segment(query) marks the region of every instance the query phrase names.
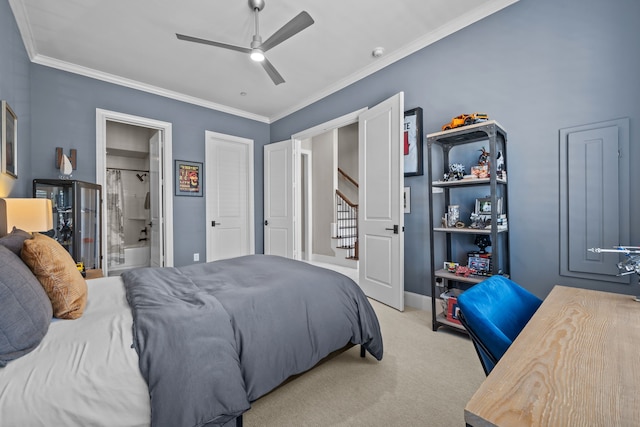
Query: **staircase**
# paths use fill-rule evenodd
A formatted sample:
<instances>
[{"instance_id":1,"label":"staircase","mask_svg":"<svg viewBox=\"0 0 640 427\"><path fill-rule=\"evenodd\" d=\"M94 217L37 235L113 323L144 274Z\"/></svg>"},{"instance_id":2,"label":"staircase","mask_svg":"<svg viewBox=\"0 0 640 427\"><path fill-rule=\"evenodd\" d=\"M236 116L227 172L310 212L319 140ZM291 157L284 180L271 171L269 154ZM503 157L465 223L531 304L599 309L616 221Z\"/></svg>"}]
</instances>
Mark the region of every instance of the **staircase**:
<instances>
[{"instance_id":1,"label":"staircase","mask_svg":"<svg viewBox=\"0 0 640 427\"><path fill-rule=\"evenodd\" d=\"M336 249L344 250L346 260L358 261L358 204L352 201L340 190L336 188L335 197L336 221L333 239L336 241ZM358 183L341 169L338 167L338 176L348 184L354 187L358 190Z\"/></svg>"},{"instance_id":2,"label":"staircase","mask_svg":"<svg viewBox=\"0 0 640 427\"><path fill-rule=\"evenodd\" d=\"M336 210L336 234L333 238L337 240L337 249L342 249L346 250L345 259L358 260L358 205L350 201L340 190L336 190L335 202Z\"/></svg>"}]
</instances>

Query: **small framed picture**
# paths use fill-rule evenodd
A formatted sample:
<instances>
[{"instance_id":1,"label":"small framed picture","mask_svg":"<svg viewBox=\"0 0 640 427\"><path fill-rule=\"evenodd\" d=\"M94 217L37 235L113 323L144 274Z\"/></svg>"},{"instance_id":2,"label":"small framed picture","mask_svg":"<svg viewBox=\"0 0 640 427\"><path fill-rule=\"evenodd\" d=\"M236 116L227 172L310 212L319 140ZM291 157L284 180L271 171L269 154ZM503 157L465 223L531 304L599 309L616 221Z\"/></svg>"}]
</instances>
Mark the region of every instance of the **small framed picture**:
<instances>
[{"instance_id":1,"label":"small framed picture","mask_svg":"<svg viewBox=\"0 0 640 427\"><path fill-rule=\"evenodd\" d=\"M203 197L202 163L179 160L175 160L175 192L176 196L184 196Z\"/></svg>"},{"instance_id":2,"label":"small framed picture","mask_svg":"<svg viewBox=\"0 0 640 427\"><path fill-rule=\"evenodd\" d=\"M17 117L6 101L1 101L1 135L0 133L1 143L0 158L2 163L1 168L3 173L7 174L14 178L18 178L17 171L17 141L18 143L17 134Z\"/></svg>"},{"instance_id":3,"label":"small framed picture","mask_svg":"<svg viewBox=\"0 0 640 427\"><path fill-rule=\"evenodd\" d=\"M481 215L491 215L492 211L491 200L490 196L486 198L482 198L476 199L475 209L475 213ZM502 213L502 198L497 198L496 205L497 203L497 213L500 214Z\"/></svg>"}]
</instances>

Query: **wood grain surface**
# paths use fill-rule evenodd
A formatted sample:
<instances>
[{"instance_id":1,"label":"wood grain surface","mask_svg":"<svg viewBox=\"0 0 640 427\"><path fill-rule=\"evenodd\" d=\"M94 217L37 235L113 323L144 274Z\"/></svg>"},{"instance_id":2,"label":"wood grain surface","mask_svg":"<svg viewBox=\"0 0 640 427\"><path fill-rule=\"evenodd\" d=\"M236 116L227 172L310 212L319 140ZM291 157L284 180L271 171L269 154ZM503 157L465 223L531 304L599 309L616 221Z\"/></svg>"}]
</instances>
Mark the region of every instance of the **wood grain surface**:
<instances>
[{"instance_id":1,"label":"wood grain surface","mask_svg":"<svg viewBox=\"0 0 640 427\"><path fill-rule=\"evenodd\" d=\"M509 349L465 407L465 421L474 427L487 426L640 426L640 302L635 302L633 296L556 286Z\"/></svg>"}]
</instances>

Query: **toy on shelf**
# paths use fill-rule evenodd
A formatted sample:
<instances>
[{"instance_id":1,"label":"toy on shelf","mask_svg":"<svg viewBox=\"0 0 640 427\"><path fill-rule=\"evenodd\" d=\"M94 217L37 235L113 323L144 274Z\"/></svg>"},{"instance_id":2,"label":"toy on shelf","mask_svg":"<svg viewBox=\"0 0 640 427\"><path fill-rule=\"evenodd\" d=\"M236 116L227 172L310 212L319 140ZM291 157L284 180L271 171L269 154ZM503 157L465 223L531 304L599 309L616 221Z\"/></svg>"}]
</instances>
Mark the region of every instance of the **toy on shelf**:
<instances>
[{"instance_id":1,"label":"toy on shelf","mask_svg":"<svg viewBox=\"0 0 640 427\"><path fill-rule=\"evenodd\" d=\"M480 113L476 112L471 114L463 114L455 117L448 123L442 126L442 131L448 130L462 126L470 125L476 123L483 122L488 120L488 115L485 113Z\"/></svg>"}]
</instances>

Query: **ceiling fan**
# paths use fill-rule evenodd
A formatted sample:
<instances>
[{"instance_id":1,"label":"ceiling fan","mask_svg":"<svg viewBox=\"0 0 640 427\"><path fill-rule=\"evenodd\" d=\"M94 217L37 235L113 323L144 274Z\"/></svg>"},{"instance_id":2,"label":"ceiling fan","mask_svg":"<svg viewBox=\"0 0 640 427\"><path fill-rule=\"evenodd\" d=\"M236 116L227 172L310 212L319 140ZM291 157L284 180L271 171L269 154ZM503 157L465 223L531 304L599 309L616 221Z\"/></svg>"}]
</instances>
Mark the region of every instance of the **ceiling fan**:
<instances>
[{"instance_id":1,"label":"ceiling fan","mask_svg":"<svg viewBox=\"0 0 640 427\"><path fill-rule=\"evenodd\" d=\"M209 45L250 54L251 59L262 64L263 67L274 83L276 85L284 83L284 79L270 62L266 58L264 53L298 33L314 23L314 21L306 11L300 13L283 26L264 42L259 33L259 12L265 7L265 0L248 0L249 7L254 11L255 21L255 33L249 48L198 38L176 33L177 39Z\"/></svg>"}]
</instances>

